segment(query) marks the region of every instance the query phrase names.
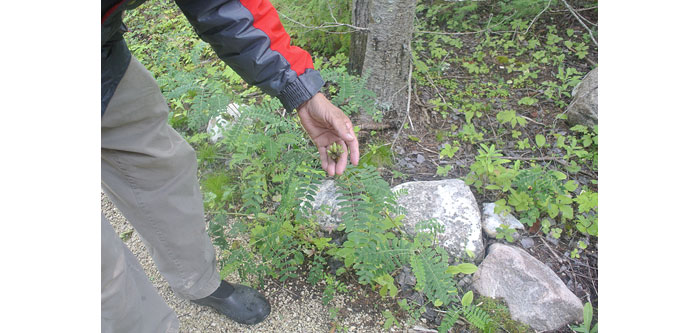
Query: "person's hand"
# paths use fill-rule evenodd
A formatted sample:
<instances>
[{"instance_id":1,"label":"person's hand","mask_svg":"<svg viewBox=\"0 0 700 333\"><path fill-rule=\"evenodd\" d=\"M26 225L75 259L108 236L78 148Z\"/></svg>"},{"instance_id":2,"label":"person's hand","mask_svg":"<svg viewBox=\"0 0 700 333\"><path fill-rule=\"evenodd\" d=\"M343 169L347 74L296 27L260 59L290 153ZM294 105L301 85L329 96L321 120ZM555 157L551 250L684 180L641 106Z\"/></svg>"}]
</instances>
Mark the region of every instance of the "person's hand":
<instances>
[{"instance_id":1,"label":"person's hand","mask_svg":"<svg viewBox=\"0 0 700 333\"><path fill-rule=\"evenodd\" d=\"M348 149L349 147L350 160L353 165L357 165L359 161L359 144L354 133L352 122L340 109L327 100L325 96L321 93L317 94L298 108L298 114L300 118L301 124L317 147L320 155L321 165L329 176L339 175L343 173L347 165ZM328 149L334 142L341 146L343 151L337 161L332 158L328 155Z\"/></svg>"}]
</instances>

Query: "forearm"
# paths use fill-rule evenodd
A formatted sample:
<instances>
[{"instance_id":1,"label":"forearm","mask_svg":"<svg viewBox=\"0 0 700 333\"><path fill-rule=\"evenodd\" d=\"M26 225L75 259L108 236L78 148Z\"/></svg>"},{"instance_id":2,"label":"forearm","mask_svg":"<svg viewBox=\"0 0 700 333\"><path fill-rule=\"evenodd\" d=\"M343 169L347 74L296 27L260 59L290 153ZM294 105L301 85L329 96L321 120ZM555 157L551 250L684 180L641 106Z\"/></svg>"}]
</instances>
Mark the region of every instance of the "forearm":
<instances>
[{"instance_id":1,"label":"forearm","mask_svg":"<svg viewBox=\"0 0 700 333\"><path fill-rule=\"evenodd\" d=\"M219 57L235 70L246 82L258 86L265 92L280 99L285 107L290 111L311 98L320 90L324 83L318 71L314 70L310 55L305 51L290 44L290 39L280 23L277 13L268 0L247 0L241 1L219 0L208 1L186 0L175 0L202 39L210 44Z\"/></svg>"}]
</instances>

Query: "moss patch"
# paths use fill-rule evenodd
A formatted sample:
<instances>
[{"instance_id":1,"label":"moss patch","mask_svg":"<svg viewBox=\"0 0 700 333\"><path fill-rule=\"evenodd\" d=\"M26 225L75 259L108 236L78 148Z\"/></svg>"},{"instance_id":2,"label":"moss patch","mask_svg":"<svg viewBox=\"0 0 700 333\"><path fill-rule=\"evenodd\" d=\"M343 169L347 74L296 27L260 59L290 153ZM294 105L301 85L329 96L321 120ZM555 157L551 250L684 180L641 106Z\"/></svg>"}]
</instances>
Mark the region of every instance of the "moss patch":
<instances>
[{"instance_id":1,"label":"moss patch","mask_svg":"<svg viewBox=\"0 0 700 333\"><path fill-rule=\"evenodd\" d=\"M479 307L488 313L495 322L499 332L517 332L521 333L530 332L536 332L527 325L512 319L506 304L502 299L496 299L484 296L479 296L474 304L480 304Z\"/></svg>"}]
</instances>

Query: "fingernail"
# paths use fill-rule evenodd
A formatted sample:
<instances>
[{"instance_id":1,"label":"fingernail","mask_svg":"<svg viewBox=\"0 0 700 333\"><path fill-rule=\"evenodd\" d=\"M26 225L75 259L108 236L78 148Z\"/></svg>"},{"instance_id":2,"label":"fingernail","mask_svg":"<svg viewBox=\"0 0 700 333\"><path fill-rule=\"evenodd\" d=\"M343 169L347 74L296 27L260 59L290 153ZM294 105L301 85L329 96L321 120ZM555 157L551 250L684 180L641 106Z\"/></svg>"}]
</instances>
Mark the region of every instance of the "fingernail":
<instances>
[{"instance_id":1,"label":"fingernail","mask_svg":"<svg viewBox=\"0 0 700 333\"><path fill-rule=\"evenodd\" d=\"M351 133L347 133L346 136L347 139L349 140L353 140L354 138L354 137Z\"/></svg>"}]
</instances>

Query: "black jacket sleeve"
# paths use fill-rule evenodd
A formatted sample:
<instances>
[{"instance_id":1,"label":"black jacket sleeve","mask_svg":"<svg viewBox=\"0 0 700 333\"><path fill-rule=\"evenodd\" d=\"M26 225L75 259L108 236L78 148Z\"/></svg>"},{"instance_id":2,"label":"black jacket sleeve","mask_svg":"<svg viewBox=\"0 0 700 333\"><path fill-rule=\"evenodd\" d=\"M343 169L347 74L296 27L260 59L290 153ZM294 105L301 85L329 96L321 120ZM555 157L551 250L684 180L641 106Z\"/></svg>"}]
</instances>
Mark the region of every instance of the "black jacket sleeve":
<instances>
[{"instance_id":1,"label":"black jacket sleeve","mask_svg":"<svg viewBox=\"0 0 700 333\"><path fill-rule=\"evenodd\" d=\"M201 38L210 44L219 57L247 82L259 87L265 92L280 99L285 108L291 111L315 95L324 84L319 72L314 70L310 55L305 51L290 44L290 38L282 26L277 13L268 0L243 0L239 1L225 0L176 0L176 2Z\"/></svg>"}]
</instances>

